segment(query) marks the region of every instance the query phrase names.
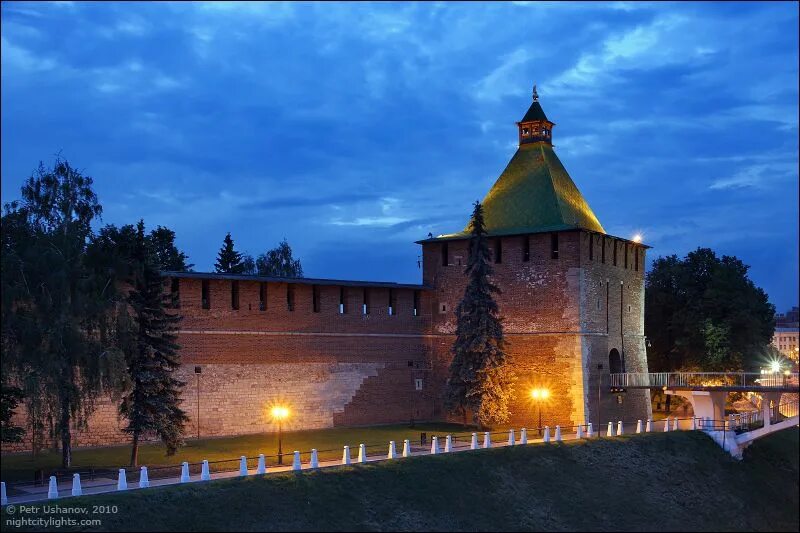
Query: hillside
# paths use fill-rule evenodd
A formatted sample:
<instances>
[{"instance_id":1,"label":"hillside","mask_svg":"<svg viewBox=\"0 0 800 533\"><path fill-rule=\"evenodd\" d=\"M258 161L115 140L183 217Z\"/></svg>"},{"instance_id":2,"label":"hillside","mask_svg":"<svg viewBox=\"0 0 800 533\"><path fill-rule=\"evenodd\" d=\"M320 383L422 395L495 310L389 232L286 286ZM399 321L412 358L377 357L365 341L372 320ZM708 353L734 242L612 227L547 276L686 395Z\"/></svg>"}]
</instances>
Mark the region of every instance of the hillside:
<instances>
[{"instance_id":1,"label":"hillside","mask_svg":"<svg viewBox=\"0 0 800 533\"><path fill-rule=\"evenodd\" d=\"M573 442L556 445L535 445L415 458L354 467L330 469L307 474L283 474L131 492L127 494L60 500L59 505L119 505L119 514L105 515L100 530L201 530L205 531L306 530L611 530L798 531L798 430L793 428L754 443L741 463L732 460L704 435L696 432L679 432Z\"/></svg>"}]
</instances>

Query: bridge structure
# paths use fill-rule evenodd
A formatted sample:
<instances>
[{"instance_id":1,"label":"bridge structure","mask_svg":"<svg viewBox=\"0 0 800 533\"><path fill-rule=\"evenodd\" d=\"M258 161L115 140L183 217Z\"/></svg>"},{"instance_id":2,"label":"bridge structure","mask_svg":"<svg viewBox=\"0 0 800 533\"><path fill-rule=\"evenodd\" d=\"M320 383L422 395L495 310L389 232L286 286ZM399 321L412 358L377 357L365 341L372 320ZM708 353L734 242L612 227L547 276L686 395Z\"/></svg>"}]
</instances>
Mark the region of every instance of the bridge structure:
<instances>
[{"instance_id":1,"label":"bridge structure","mask_svg":"<svg viewBox=\"0 0 800 533\"><path fill-rule=\"evenodd\" d=\"M692 405L695 417L706 422L699 426L735 457L741 458L744 448L757 439L777 431L798 425L798 393L800 389L799 373L783 372L764 372L758 373L736 372L668 372L664 373L615 373L610 375L610 386L612 390L640 389L660 389L666 393L686 398ZM759 411L724 416L727 395L732 392L745 392L751 398L758 398ZM788 393L790 397L781 404L781 399Z\"/></svg>"}]
</instances>

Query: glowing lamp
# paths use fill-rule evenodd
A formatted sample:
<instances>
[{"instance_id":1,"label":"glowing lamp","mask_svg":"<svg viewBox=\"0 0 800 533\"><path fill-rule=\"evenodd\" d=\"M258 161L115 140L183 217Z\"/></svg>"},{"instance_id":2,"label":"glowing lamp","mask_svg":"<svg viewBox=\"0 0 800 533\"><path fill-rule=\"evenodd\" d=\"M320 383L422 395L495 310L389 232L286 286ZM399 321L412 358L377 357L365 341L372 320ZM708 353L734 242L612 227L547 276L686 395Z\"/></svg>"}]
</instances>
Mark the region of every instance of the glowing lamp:
<instances>
[{"instance_id":1,"label":"glowing lamp","mask_svg":"<svg viewBox=\"0 0 800 533\"><path fill-rule=\"evenodd\" d=\"M780 371L780 366L781 366L779 361L772 361L770 364L770 368L771 372L776 373Z\"/></svg>"},{"instance_id":2,"label":"glowing lamp","mask_svg":"<svg viewBox=\"0 0 800 533\"><path fill-rule=\"evenodd\" d=\"M288 417L289 413L288 409L284 407L276 406L271 409L271 414L273 418L278 420L282 420Z\"/></svg>"},{"instance_id":3,"label":"glowing lamp","mask_svg":"<svg viewBox=\"0 0 800 533\"><path fill-rule=\"evenodd\" d=\"M632 240L637 243L641 243L642 241L642 235L638 233L633 236Z\"/></svg>"}]
</instances>

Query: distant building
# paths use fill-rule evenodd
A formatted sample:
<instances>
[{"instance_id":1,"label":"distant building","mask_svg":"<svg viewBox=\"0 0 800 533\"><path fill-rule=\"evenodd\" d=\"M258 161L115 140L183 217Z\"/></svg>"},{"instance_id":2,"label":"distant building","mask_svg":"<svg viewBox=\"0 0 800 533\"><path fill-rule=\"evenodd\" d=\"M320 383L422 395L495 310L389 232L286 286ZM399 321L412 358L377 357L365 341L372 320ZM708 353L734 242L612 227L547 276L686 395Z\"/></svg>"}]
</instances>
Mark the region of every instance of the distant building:
<instances>
[{"instance_id":1,"label":"distant building","mask_svg":"<svg viewBox=\"0 0 800 533\"><path fill-rule=\"evenodd\" d=\"M791 310L784 314L776 314L776 327L780 327L784 328L787 327L791 328L792 327L797 328L800 324L800 309L796 306L791 308Z\"/></svg>"}]
</instances>

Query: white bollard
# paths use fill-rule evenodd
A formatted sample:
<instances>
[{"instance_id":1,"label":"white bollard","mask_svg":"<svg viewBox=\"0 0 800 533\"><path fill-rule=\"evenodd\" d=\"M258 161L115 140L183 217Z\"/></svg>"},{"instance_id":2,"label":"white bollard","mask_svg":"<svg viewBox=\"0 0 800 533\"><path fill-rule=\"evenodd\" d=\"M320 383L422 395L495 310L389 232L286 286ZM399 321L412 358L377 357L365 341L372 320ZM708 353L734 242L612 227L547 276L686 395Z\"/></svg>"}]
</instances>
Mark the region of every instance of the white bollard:
<instances>
[{"instance_id":1,"label":"white bollard","mask_svg":"<svg viewBox=\"0 0 800 533\"><path fill-rule=\"evenodd\" d=\"M514 429L509 429L508 445L511 446L515 445L515 438Z\"/></svg>"},{"instance_id":2,"label":"white bollard","mask_svg":"<svg viewBox=\"0 0 800 533\"><path fill-rule=\"evenodd\" d=\"M692 419L692 424L691 429L693 430L697 430L697 418L693 416Z\"/></svg>"},{"instance_id":3,"label":"white bollard","mask_svg":"<svg viewBox=\"0 0 800 533\"><path fill-rule=\"evenodd\" d=\"M311 452L310 464L310 468L315 469L319 468L318 453L316 449L312 449Z\"/></svg>"},{"instance_id":4,"label":"white bollard","mask_svg":"<svg viewBox=\"0 0 800 533\"><path fill-rule=\"evenodd\" d=\"M344 465L350 465L351 463L350 451L350 447L346 444L343 448L343 452L341 464Z\"/></svg>"},{"instance_id":5,"label":"white bollard","mask_svg":"<svg viewBox=\"0 0 800 533\"><path fill-rule=\"evenodd\" d=\"M265 474L266 472L266 465L265 458L264 454L259 454L259 458L258 461L256 474Z\"/></svg>"},{"instance_id":6,"label":"white bollard","mask_svg":"<svg viewBox=\"0 0 800 533\"><path fill-rule=\"evenodd\" d=\"M409 457L411 454L411 449L410 440L405 438L403 446L402 457Z\"/></svg>"},{"instance_id":7,"label":"white bollard","mask_svg":"<svg viewBox=\"0 0 800 533\"><path fill-rule=\"evenodd\" d=\"M607 437L613 437L614 435L614 431L613 424L612 422L608 422L607 431Z\"/></svg>"},{"instance_id":8,"label":"white bollard","mask_svg":"<svg viewBox=\"0 0 800 533\"><path fill-rule=\"evenodd\" d=\"M367 461L367 457L365 445L363 443L359 445L358 463L366 463Z\"/></svg>"},{"instance_id":9,"label":"white bollard","mask_svg":"<svg viewBox=\"0 0 800 533\"><path fill-rule=\"evenodd\" d=\"M247 476L248 474L248 469L247 460L246 456L241 456L240 459L239 475L242 476Z\"/></svg>"},{"instance_id":10,"label":"white bollard","mask_svg":"<svg viewBox=\"0 0 800 533\"><path fill-rule=\"evenodd\" d=\"M185 483L190 481L190 476L188 462L183 462L182 465L180 481L181 483Z\"/></svg>"},{"instance_id":11,"label":"white bollard","mask_svg":"<svg viewBox=\"0 0 800 533\"><path fill-rule=\"evenodd\" d=\"M433 454L439 454L440 452L438 444L438 437L434 435L431 439L431 449L430 453Z\"/></svg>"},{"instance_id":12,"label":"white bollard","mask_svg":"<svg viewBox=\"0 0 800 533\"><path fill-rule=\"evenodd\" d=\"M491 448L491 439L490 432L485 432L484 434L483 447L484 449L489 448Z\"/></svg>"},{"instance_id":13,"label":"white bollard","mask_svg":"<svg viewBox=\"0 0 800 533\"><path fill-rule=\"evenodd\" d=\"M593 426L592 422L590 422L588 423L587 432L587 437L590 438L594 437Z\"/></svg>"},{"instance_id":14,"label":"white bollard","mask_svg":"<svg viewBox=\"0 0 800 533\"><path fill-rule=\"evenodd\" d=\"M526 428L522 428L520 434L520 442L518 442L522 445L526 445L528 443L527 436L527 432Z\"/></svg>"},{"instance_id":15,"label":"white bollard","mask_svg":"<svg viewBox=\"0 0 800 533\"><path fill-rule=\"evenodd\" d=\"M576 434L576 439L580 440L583 436L583 427L582 425L578 425L577 427Z\"/></svg>"},{"instance_id":16,"label":"white bollard","mask_svg":"<svg viewBox=\"0 0 800 533\"><path fill-rule=\"evenodd\" d=\"M49 480L48 495L48 499L58 499L58 491L56 477L54 476L50 476Z\"/></svg>"},{"instance_id":17,"label":"white bollard","mask_svg":"<svg viewBox=\"0 0 800 533\"><path fill-rule=\"evenodd\" d=\"M618 421L617 430L617 436L619 436L623 435L623 423L622 421Z\"/></svg>"},{"instance_id":18,"label":"white bollard","mask_svg":"<svg viewBox=\"0 0 800 533\"><path fill-rule=\"evenodd\" d=\"M118 472L118 477L117 490L120 491L127 490L127 486L126 471L124 468L120 468Z\"/></svg>"},{"instance_id":19,"label":"white bollard","mask_svg":"<svg viewBox=\"0 0 800 533\"><path fill-rule=\"evenodd\" d=\"M0 505L6 505L8 504L8 500L7 495L6 486L5 482L0 482Z\"/></svg>"},{"instance_id":20,"label":"white bollard","mask_svg":"<svg viewBox=\"0 0 800 533\"><path fill-rule=\"evenodd\" d=\"M669 432L670 428L669 429L670 421L670 417L668 417L665 419L664 428L664 432Z\"/></svg>"},{"instance_id":21,"label":"white bollard","mask_svg":"<svg viewBox=\"0 0 800 533\"><path fill-rule=\"evenodd\" d=\"M471 450L479 449L478 448L478 444L477 433L473 432L471 438Z\"/></svg>"},{"instance_id":22,"label":"white bollard","mask_svg":"<svg viewBox=\"0 0 800 533\"><path fill-rule=\"evenodd\" d=\"M210 474L210 469L208 460L203 460L202 464L201 473L201 481L208 481L211 479Z\"/></svg>"},{"instance_id":23,"label":"white bollard","mask_svg":"<svg viewBox=\"0 0 800 533\"><path fill-rule=\"evenodd\" d=\"M299 471L302 469L301 464L301 459L300 452L298 451L294 451L294 454L292 468L293 471Z\"/></svg>"},{"instance_id":24,"label":"white bollard","mask_svg":"<svg viewBox=\"0 0 800 533\"><path fill-rule=\"evenodd\" d=\"M453 440L451 435L447 435L446 437L445 448L445 453L449 453L453 451Z\"/></svg>"},{"instance_id":25,"label":"white bollard","mask_svg":"<svg viewBox=\"0 0 800 533\"><path fill-rule=\"evenodd\" d=\"M140 470L139 488L146 488L150 487L148 475L148 470L146 466L142 466Z\"/></svg>"},{"instance_id":26,"label":"white bollard","mask_svg":"<svg viewBox=\"0 0 800 533\"><path fill-rule=\"evenodd\" d=\"M395 441L390 441L389 444L389 450L387 455L387 459L396 459L397 457L396 446Z\"/></svg>"},{"instance_id":27,"label":"white bollard","mask_svg":"<svg viewBox=\"0 0 800 533\"><path fill-rule=\"evenodd\" d=\"M636 434L638 434L642 433L642 421L640 418L638 421L637 419Z\"/></svg>"},{"instance_id":28,"label":"white bollard","mask_svg":"<svg viewBox=\"0 0 800 533\"><path fill-rule=\"evenodd\" d=\"M80 478L80 474L76 473L73 476L72 490L71 495L74 496L82 496L82 491Z\"/></svg>"},{"instance_id":29,"label":"white bollard","mask_svg":"<svg viewBox=\"0 0 800 533\"><path fill-rule=\"evenodd\" d=\"M549 426L545 426L544 430L543 441L545 443L549 443L550 441L550 430Z\"/></svg>"},{"instance_id":30,"label":"white bollard","mask_svg":"<svg viewBox=\"0 0 800 533\"><path fill-rule=\"evenodd\" d=\"M676 431L679 430L679 426L678 417L675 417L673 420L673 425L672 430Z\"/></svg>"},{"instance_id":31,"label":"white bollard","mask_svg":"<svg viewBox=\"0 0 800 533\"><path fill-rule=\"evenodd\" d=\"M652 421L651 419L647 419L645 427L645 432L647 433L652 432Z\"/></svg>"},{"instance_id":32,"label":"white bollard","mask_svg":"<svg viewBox=\"0 0 800 533\"><path fill-rule=\"evenodd\" d=\"M562 441L562 437L560 425L557 425L555 431L555 440L556 442L560 442Z\"/></svg>"}]
</instances>

